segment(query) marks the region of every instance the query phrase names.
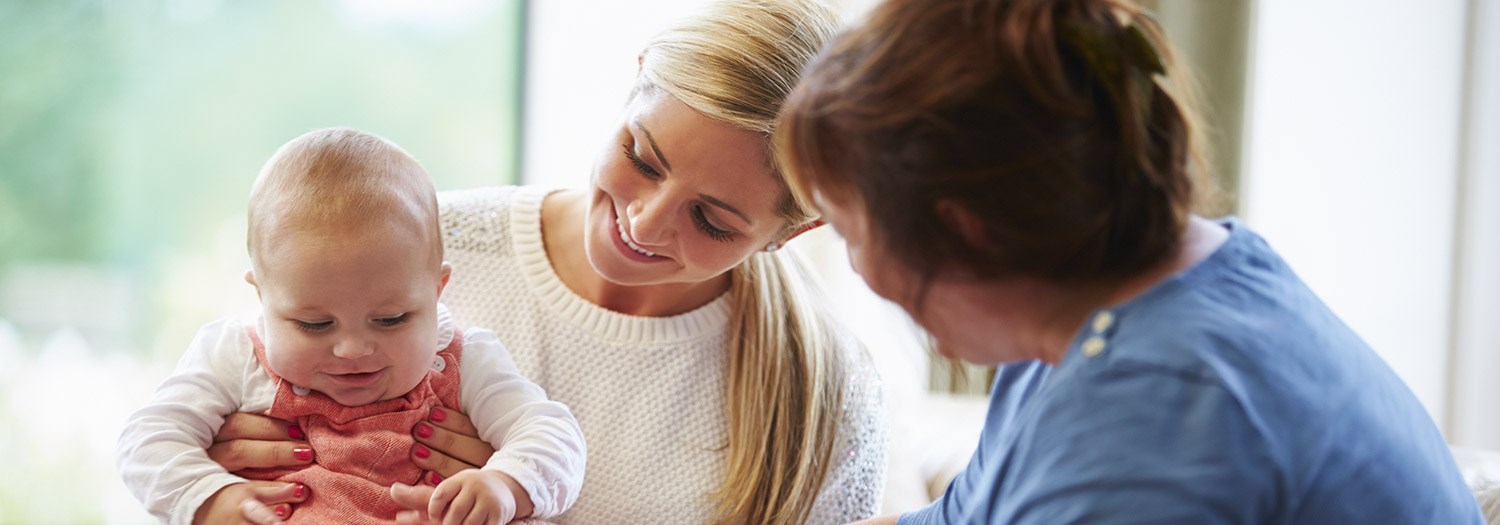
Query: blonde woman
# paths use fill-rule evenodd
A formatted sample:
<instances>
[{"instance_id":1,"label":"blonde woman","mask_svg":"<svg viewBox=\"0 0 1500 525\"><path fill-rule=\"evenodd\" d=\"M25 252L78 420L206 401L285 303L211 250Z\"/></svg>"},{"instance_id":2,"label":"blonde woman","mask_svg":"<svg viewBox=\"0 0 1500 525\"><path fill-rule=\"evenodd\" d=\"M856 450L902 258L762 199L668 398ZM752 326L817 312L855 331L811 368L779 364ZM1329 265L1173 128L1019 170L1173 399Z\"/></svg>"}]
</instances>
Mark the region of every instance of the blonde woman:
<instances>
[{"instance_id":1,"label":"blonde woman","mask_svg":"<svg viewBox=\"0 0 1500 525\"><path fill-rule=\"evenodd\" d=\"M561 521L575 523L842 523L870 516L878 510L886 460L885 416L879 381L861 347L837 329L810 288L808 273L781 246L817 223L776 170L769 139L776 114L806 64L837 28L834 11L808 0L744 1L720 3L703 16L656 37L640 55L638 76L618 132L603 145L586 191L558 191L529 187L486 188L442 195L446 251L454 270L443 299L460 325L492 328L503 338L522 372L572 409L585 433L590 453L583 492ZM484 462L491 452L462 414L439 410L416 428L412 460L429 472L421 487L392 491L398 502L420 500L433 482ZM242 415L226 424L216 458L232 469L294 462L289 451L298 442L287 440L284 424ZM412 504L407 521L425 522L425 506ZM267 485L265 501L277 499L283 489Z\"/></svg>"}]
</instances>

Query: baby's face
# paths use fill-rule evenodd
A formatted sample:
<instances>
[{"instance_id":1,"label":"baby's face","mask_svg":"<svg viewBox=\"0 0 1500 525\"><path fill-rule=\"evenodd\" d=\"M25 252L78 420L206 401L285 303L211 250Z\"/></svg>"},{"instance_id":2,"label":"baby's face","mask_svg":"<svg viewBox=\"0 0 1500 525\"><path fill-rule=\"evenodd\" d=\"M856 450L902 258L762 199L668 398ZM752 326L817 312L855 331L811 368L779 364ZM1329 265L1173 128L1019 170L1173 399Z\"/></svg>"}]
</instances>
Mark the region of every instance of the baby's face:
<instances>
[{"instance_id":1,"label":"baby's face","mask_svg":"<svg viewBox=\"0 0 1500 525\"><path fill-rule=\"evenodd\" d=\"M428 372L436 352L448 341L438 341L436 304L449 272L447 265L434 260L431 235L410 235L378 230L374 233L349 237L303 232L275 235L262 245L255 271L246 278L257 287L263 308L266 353L271 370L293 384L322 392L343 405L354 406L400 397L415 387Z\"/></svg>"}]
</instances>

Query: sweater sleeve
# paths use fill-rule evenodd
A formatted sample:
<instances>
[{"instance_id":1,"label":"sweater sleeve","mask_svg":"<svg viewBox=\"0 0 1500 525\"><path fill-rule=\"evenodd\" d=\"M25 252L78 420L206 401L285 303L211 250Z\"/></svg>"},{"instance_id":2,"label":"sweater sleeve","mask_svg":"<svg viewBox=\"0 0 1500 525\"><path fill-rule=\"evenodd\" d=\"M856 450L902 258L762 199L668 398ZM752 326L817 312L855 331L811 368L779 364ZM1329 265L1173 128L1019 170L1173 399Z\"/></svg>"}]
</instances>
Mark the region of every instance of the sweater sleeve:
<instances>
[{"instance_id":1,"label":"sweater sleeve","mask_svg":"<svg viewBox=\"0 0 1500 525\"><path fill-rule=\"evenodd\" d=\"M498 450L482 468L508 474L525 489L533 502L533 518L546 518L560 515L575 502L581 489L585 470L585 444L582 431L577 421L565 405L548 399L541 387L522 376L505 347L490 330L476 328L466 331L461 367L461 406L479 431L480 437Z\"/></svg>"},{"instance_id":2,"label":"sweater sleeve","mask_svg":"<svg viewBox=\"0 0 1500 525\"><path fill-rule=\"evenodd\" d=\"M201 329L171 375L158 387L149 403L129 417L119 439L117 449L117 467L127 487L155 517L166 523L188 525L203 502L225 486L244 481L210 459L206 451L228 414L239 411L244 395L244 379L256 370L251 343L240 324L232 320L219 320Z\"/></svg>"},{"instance_id":3,"label":"sweater sleeve","mask_svg":"<svg viewBox=\"0 0 1500 525\"><path fill-rule=\"evenodd\" d=\"M841 349L849 369L847 385L844 394L844 408L828 473L807 523L818 524L846 523L872 517L879 512L885 483L889 451L888 418L882 382L863 346L851 338L841 338Z\"/></svg>"}]
</instances>

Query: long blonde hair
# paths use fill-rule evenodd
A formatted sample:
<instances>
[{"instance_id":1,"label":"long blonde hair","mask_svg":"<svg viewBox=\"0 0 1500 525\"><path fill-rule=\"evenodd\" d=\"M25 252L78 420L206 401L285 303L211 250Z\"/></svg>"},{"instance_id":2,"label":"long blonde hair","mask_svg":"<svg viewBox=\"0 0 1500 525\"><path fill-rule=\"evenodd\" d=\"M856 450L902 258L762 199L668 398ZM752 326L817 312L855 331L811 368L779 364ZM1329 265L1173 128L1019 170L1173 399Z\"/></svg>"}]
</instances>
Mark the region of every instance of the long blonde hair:
<instances>
[{"instance_id":1,"label":"long blonde hair","mask_svg":"<svg viewBox=\"0 0 1500 525\"><path fill-rule=\"evenodd\" d=\"M727 387L728 437L725 475L713 496L718 500L716 520L760 524L802 523L806 521L828 473L839 421L846 373L829 317L814 294L815 289L801 261L788 252L757 252L731 271L733 312ZM743 0L718 3L704 14L656 37L645 50L637 91L658 87L697 111L728 125L766 134L768 155L776 114L808 63L837 30L838 17L830 7L812 0ZM783 181L777 211L787 222L777 241L814 219L805 203Z\"/></svg>"}]
</instances>

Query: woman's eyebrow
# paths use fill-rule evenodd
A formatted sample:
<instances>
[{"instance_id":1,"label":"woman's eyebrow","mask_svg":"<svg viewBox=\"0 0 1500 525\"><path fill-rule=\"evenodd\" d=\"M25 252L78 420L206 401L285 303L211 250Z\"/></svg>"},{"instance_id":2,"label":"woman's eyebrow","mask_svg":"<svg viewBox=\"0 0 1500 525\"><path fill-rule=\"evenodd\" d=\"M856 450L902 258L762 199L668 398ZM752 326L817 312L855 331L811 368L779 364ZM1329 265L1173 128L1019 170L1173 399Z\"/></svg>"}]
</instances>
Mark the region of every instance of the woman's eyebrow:
<instances>
[{"instance_id":1,"label":"woman's eyebrow","mask_svg":"<svg viewBox=\"0 0 1500 525\"><path fill-rule=\"evenodd\" d=\"M671 171L672 169L669 163L660 150L652 134L642 124L638 119L632 119L630 125L634 127L642 132L656 157L662 164L666 171Z\"/></svg>"},{"instance_id":2,"label":"woman's eyebrow","mask_svg":"<svg viewBox=\"0 0 1500 525\"><path fill-rule=\"evenodd\" d=\"M720 200L708 195L700 193L699 198L709 203L732 213L743 219L745 223L753 227L754 223L747 215L734 207Z\"/></svg>"}]
</instances>

